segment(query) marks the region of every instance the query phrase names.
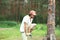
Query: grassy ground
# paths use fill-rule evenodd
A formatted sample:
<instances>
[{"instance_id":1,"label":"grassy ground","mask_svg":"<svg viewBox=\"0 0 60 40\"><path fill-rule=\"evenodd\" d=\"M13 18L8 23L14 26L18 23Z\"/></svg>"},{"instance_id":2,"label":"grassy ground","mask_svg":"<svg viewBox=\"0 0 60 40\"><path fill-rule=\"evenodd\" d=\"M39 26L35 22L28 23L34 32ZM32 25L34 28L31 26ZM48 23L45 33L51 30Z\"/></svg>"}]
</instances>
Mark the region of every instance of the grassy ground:
<instances>
[{"instance_id":1,"label":"grassy ground","mask_svg":"<svg viewBox=\"0 0 60 40\"><path fill-rule=\"evenodd\" d=\"M20 24L19 23L16 23L14 22L12 24L9 22L8 23L2 23L2 24L0 23L0 40L23 40L21 39L21 34L20 31L19 32ZM37 26L34 28L34 31L32 32L32 39L31 40L40 40L43 39L44 36L46 36L46 30L47 30L47 27L46 24L37 24ZM55 32L57 40L60 40L60 29L59 28L56 28ZM9 24L8 23L9 23Z\"/></svg>"}]
</instances>

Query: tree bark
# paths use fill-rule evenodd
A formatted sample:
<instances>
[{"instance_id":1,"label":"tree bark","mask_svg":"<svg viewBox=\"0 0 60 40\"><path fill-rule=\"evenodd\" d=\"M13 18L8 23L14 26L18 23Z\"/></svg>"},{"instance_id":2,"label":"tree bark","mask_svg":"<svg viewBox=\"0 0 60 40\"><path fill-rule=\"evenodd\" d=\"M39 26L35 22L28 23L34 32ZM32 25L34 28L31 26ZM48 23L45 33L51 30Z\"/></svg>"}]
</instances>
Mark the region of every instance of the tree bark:
<instances>
[{"instance_id":1,"label":"tree bark","mask_svg":"<svg viewBox=\"0 0 60 40\"><path fill-rule=\"evenodd\" d=\"M48 14L47 27L48 27L47 32L47 40L56 40L55 35L55 0L48 0L48 4L49 2L48 7Z\"/></svg>"}]
</instances>

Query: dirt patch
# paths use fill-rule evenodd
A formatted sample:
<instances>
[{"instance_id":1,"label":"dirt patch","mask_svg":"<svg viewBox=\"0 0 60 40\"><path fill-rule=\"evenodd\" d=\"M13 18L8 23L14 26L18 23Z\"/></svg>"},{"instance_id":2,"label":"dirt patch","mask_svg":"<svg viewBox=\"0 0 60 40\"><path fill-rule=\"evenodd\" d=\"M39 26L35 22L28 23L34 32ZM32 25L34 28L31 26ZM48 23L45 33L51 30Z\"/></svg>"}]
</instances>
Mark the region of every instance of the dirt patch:
<instances>
[{"instance_id":1,"label":"dirt patch","mask_svg":"<svg viewBox=\"0 0 60 40\"><path fill-rule=\"evenodd\" d=\"M60 37L56 37L57 40L60 40Z\"/></svg>"}]
</instances>

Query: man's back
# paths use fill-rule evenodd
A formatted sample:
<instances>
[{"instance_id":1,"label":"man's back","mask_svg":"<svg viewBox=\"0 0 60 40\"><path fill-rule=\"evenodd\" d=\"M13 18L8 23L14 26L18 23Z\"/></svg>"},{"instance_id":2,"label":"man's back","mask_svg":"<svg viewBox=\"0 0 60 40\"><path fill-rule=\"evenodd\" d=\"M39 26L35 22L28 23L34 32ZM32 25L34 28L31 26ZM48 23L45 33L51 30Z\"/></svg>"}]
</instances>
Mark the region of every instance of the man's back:
<instances>
[{"instance_id":1,"label":"man's back","mask_svg":"<svg viewBox=\"0 0 60 40\"><path fill-rule=\"evenodd\" d=\"M31 24L33 19L30 19L29 15L25 15L27 16L24 16L20 27L20 31L23 32L24 32L24 22L26 22L28 26L29 25Z\"/></svg>"}]
</instances>

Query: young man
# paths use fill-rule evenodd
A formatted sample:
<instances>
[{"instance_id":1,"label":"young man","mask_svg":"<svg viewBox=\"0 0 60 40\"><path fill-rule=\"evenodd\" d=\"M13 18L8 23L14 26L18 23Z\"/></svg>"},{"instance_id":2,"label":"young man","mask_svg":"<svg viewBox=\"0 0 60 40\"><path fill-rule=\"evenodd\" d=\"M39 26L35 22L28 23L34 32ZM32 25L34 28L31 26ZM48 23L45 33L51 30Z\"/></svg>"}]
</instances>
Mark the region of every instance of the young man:
<instances>
[{"instance_id":1,"label":"young man","mask_svg":"<svg viewBox=\"0 0 60 40\"><path fill-rule=\"evenodd\" d=\"M36 11L32 10L28 13L30 14L25 16L24 17L21 24L20 29L21 34L22 32L22 38L23 40L27 40L27 36L31 35L32 30L36 25L37 24L32 24L32 22L35 15L36 17Z\"/></svg>"}]
</instances>

